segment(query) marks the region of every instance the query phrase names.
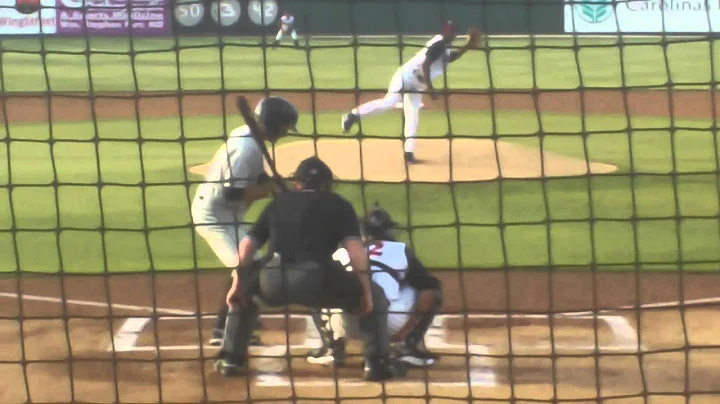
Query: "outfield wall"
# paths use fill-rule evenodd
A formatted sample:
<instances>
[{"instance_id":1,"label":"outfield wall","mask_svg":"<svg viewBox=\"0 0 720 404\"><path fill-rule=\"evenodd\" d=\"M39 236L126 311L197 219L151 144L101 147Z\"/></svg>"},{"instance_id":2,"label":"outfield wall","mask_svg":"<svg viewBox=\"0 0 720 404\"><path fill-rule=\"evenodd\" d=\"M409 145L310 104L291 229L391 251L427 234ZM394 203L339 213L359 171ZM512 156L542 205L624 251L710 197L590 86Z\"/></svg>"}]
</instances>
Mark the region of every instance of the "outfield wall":
<instances>
[{"instance_id":1,"label":"outfield wall","mask_svg":"<svg viewBox=\"0 0 720 404\"><path fill-rule=\"evenodd\" d=\"M452 19L460 31L464 32L470 26L480 27L483 31L493 34L527 34L532 33L555 34L563 32L563 3L557 0L505 0L501 2L472 0L456 1L349 1L327 0L286 0L283 5L286 10L301 18L300 25L302 30L312 35L325 34L350 35L354 33L366 35L409 34L427 34L437 32L443 21Z\"/></svg>"},{"instance_id":2,"label":"outfield wall","mask_svg":"<svg viewBox=\"0 0 720 404\"><path fill-rule=\"evenodd\" d=\"M219 34L228 35L275 35L280 17L286 11L296 16L296 27L299 35L347 35L427 34L437 33L444 20L452 19L462 32L473 25L493 34L563 33L563 0L304 0L28 0L0 0L0 36L26 36L30 35L61 36L150 36Z\"/></svg>"},{"instance_id":3,"label":"outfield wall","mask_svg":"<svg viewBox=\"0 0 720 404\"><path fill-rule=\"evenodd\" d=\"M299 35L429 35L437 33L444 21L453 20L461 33L473 25L492 35L563 34L609 34L620 33L630 35L657 34L706 34L720 32L720 3L702 0L439 0L0 0L0 36L111 36L236 35L240 36L275 35L280 17L286 11L296 16L295 27Z\"/></svg>"}]
</instances>

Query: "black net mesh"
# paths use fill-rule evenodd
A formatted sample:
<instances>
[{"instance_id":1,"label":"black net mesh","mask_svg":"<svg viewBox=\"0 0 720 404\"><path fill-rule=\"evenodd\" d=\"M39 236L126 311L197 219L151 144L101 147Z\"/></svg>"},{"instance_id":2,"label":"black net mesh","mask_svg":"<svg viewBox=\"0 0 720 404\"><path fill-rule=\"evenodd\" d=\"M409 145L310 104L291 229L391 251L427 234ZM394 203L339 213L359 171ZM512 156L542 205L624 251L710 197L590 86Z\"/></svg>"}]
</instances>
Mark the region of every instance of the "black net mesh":
<instances>
[{"instance_id":1,"label":"black net mesh","mask_svg":"<svg viewBox=\"0 0 720 404\"><path fill-rule=\"evenodd\" d=\"M272 1L71 3L41 0L0 5L0 73L2 126L0 156L0 403L430 402L715 403L720 399L716 313L720 235L720 159L718 155L715 57L718 4L700 0L576 1L453 0L443 1ZM192 221L197 212L196 190L208 173L208 162L243 120L233 106L237 95L246 95L253 105L266 95L282 95L301 111L299 133L270 147L280 174L287 177L302 158L317 154L336 171L336 191L352 202L360 216L378 201L400 224L399 235L443 284L443 305L425 336L424 347L441 356L438 362L382 384L363 381L361 342L349 342L346 368L309 364L305 355L321 343L308 310L295 307L262 310L248 377L224 378L212 366L219 346L211 343L231 272L213 251L213 241L201 235ZM418 107L407 97L388 98L397 69L425 47L449 19L459 33L451 49L461 49L467 28L478 27L486 35L479 49L471 49L434 81L438 98L424 94ZM413 164L406 164L404 144L413 115L419 116ZM347 134L338 123L356 108L366 112ZM268 201L256 201L241 221L249 227ZM283 33L278 20L286 10L296 18L293 26Z\"/></svg>"}]
</instances>

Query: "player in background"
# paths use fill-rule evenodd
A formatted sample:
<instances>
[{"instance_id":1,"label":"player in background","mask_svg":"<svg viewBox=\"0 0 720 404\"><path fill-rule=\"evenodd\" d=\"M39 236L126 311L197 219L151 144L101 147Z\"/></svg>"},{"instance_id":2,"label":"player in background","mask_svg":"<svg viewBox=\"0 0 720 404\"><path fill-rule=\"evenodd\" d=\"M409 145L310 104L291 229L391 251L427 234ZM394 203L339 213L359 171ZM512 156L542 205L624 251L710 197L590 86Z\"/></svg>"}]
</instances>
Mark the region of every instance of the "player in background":
<instances>
[{"instance_id":1,"label":"player in background","mask_svg":"<svg viewBox=\"0 0 720 404\"><path fill-rule=\"evenodd\" d=\"M414 367L423 367L433 365L439 357L424 348L424 337L441 305L442 297L441 282L430 274L405 243L395 241L391 231L396 225L387 211L377 206L362 220L363 240L368 250L373 282L382 287L390 304L388 311L388 330L396 359ZM316 364L332 364L338 367L343 366L345 361L345 345L347 337L355 338L357 333L356 316L336 310L323 310L324 317L321 323L316 322L323 344L320 348L310 351L307 357L308 362ZM349 261L348 252L341 248L332 257L346 267Z\"/></svg>"},{"instance_id":2,"label":"player in background","mask_svg":"<svg viewBox=\"0 0 720 404\"><path fill-rule=\"evenodd\" d=\"M448 65L462 57L468 49L476 47L479 33L476 29L471 29L467 43L456 50L449 49L456 36L453 23L449 21L442 26L442 33L435 36L418 52L395 72L391 79L386 95L382 98L373 100L358 106L342 117L341 127L345 133L349 132L353 125L358 122L362 117L392 109L397 104L402 101L405 122L404 127L404 135L405 139L404 152L405 161L410 164L415 163L415 140L419 123L419 111L422 105L423 93L428 92L433 100L437 98L433 84L433 80L444 75Z\"/></svg>"},{"instance_id":3,"label":"player in background","mask_svg":"<svg viewBox=\"0 0 720 404\"><path fill-rule=\"evenodd\" d=\"M192 218L197 232L208 244L224 266L233 269L238 265L238 245L246 233L245 214L255 201L271 196L273 185L264 168L262 151L246 124L233 130L223 145L219 147L211 161L206 176L205 182L198 186L191 206ZM298 120L297 108L283 97L267 97L259 102L254 110L258 123L265 128L267 141L274 142L287 135L289 131L294 131ZM215 347L221 344L228 311L224 294L222 294L217 319L209 343ZM252 344L259 345L259 339L256 334Z\"/></svg>"},{"instance_id":4,"label":"player in background","mask_svg":"<svg viewBox=\"0 0 720 404\"><path fill-rule=\"evenodd\" d=\"M280 28L277 34L275 39L272 44L273 47L276 47L285 35L289 34L293 40L296 47L300 46L296 31L294 28L294 16L286 12L281 16L280 21Z\"/></svg>"}]
</instances>

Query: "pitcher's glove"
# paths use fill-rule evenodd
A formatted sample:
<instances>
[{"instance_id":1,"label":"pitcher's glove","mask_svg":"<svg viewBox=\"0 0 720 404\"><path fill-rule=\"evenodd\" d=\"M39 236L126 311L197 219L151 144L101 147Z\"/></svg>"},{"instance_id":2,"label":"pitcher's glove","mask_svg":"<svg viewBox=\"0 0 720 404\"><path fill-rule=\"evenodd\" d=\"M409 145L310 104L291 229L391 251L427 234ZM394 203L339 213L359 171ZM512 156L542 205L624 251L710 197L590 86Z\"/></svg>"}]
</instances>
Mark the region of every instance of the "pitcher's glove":
<instances>
[{"instance_id":1,"label":"pitcher's glove","mask_svg":"<svg viewBox=\"0 0 720 404\"><path fill-rule=\"evenodd\" d=\"M467 35L468 33L467 47L473 49L481 48L485 46L485 35L481 33L479 29L475 27L472 27L468 29Z\"/></svg>"}]
</instances>

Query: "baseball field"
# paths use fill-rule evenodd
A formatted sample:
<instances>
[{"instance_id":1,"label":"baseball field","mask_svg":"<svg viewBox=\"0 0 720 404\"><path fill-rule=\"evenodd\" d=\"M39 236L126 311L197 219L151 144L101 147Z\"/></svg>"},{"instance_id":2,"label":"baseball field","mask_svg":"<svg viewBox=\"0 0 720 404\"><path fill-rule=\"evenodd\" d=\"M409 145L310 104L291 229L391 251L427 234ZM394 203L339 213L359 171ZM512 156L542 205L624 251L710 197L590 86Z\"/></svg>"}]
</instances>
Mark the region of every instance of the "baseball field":
<instances>
[{"instance_id":1,"label":"baseball field","mask_svg":"<svg viewBox=\"0 0 720 404\"><path fill-rule=\"evenodd\" d=\"M421 114L416 166L402 164L402 109L363 120L362 135L340 133L340 117L359 102L382 96L401 58L396 42L368 37L355 49L343 38L315 39L311 51L289 48L262 51L255 38L107 39L3 40L0 77L3 93L0 162L0 231L0 374L0 403L45 402L241 402L251 399L272 402L385 398L390 402L510 402L717 403L720 397L717 309L712 305L720 301L720 160L715 118L720 114L714 89L718 44L706 38L661 43L658 39L527 39L491 38L489 52L473 51L451 67L447 78L448 98L432 101L427 96ZM446 303L428 337L428 346L444 355L438 366L383 385L363 383L359 367L334 371L305 364L304 352L319 343L303 313L287 321L277 312L263 317L263 347L253 348L253 377L227 380L211 372L212 347L205 346L227 273L190 224L190 202L204 165L231 129L243 123L231 100L238 93L258 101L266 91L289 98L302 111L298 134L272 149L281 174L290 174L298 161L315 152L329 164L341 181L336 190L351 200L360 214L377 199L405 227L402 236L443 280ZM430 37L411 41L401 54L405 61ZM252 222L265 203L256 203L247 219ZM286 359L287 343L294 358Z\"/></svg>"}]
</instances>

